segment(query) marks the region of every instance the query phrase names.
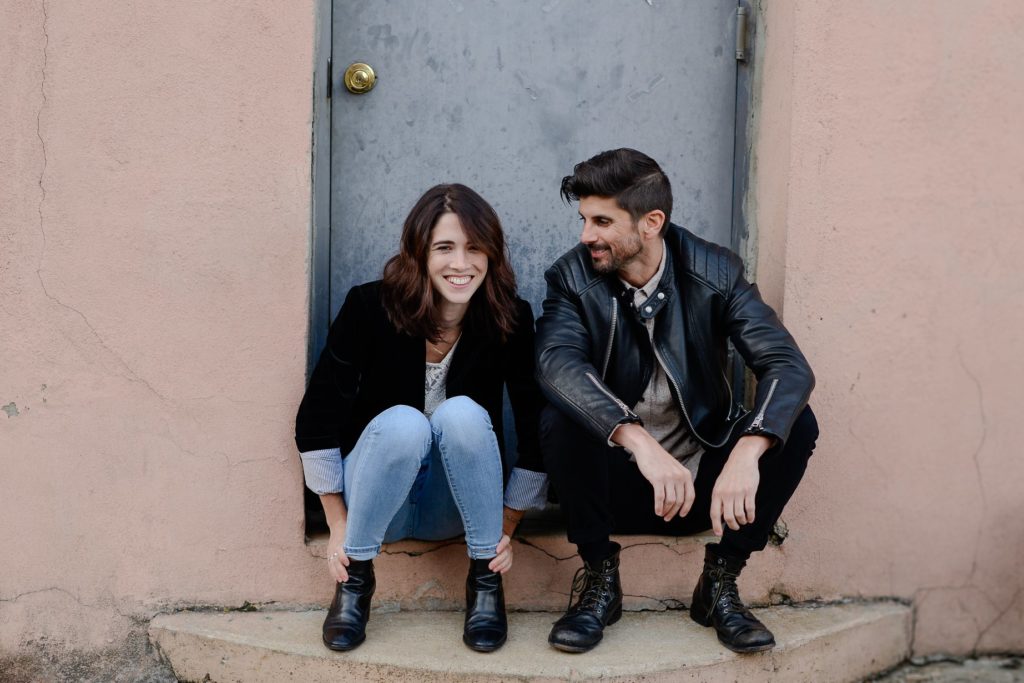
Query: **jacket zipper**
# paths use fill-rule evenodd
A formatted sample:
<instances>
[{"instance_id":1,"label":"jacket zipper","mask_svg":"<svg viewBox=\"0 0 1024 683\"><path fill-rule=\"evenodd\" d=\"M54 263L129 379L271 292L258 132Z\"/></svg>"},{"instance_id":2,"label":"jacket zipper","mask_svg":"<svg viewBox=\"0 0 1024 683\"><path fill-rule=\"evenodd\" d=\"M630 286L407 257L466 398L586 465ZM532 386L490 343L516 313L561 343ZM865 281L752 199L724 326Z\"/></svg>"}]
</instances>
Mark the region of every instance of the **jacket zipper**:
<instances>
[{"instance_id":1,"label":"jacket zipper","mask_svg":"<svg viewBox=\"0 0 1024 683\"><path fill-rule=\"evenodd\" d=\"M602 370L601 378L604 379L606 377L613 348L617 324L617 318L618 308L616 299L612 296L612 315L609 339Z\"/></svg>"},{"instance_id":2,"label":"jacket zipper","mask_svg":"<svg viewBox=\"0 0 1024 683\"><path fill-rule=\"evenodd\" d=\"M758 430L762 429L765 413L768 406L772 398L779 381L779 378L773 379L768 391L767 395L759 411L750 426L750 430Z\"/></svg>"},{"instance_id":3,"label":"jacket zipper","mask_svg":"<svg viewBox=\"0 0 1024 683\"><path fill-rule=\"evenodd\" d=\"M664 361L656 345L652 341L652 348L657 360L661 365L672 386L675 390L675 395L690 431L698 440L713 448L719 448L727 443L735 426L739 422L737 421L732 424L721 442L716 444L703 438L699 435L694 427L682 397L682 392L675 378L669 370L667 365Z\"/></svg>"},{"instance_id":4,"label":"jacket zipper","mask_svg":"<svg viewBox=\"0 0 1024 683\"><path fill-rule=\"evenodd\" d=\"M636 417L635 415L622 400L613 394L605 387L602 384L593 373L587 372L586 375L599 390L615 402L627 417Z\"/></svg>"}]
</instances>

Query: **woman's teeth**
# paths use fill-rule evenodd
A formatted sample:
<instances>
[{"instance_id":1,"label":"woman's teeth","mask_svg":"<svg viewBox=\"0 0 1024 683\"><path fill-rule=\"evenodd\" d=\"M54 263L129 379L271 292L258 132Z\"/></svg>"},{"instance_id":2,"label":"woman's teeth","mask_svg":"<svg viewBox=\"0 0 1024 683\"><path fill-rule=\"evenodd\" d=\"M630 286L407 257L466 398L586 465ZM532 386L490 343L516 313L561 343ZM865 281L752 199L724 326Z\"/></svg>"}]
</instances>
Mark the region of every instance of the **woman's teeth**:
<instances>
[{"instance_id":1,"label":"woman's teeth","mask_svg":"<svg viewBox=\"0 0 1024 683\"><path fill-rule=\"evenodd\" d=\"M468 276L449 276L446 278L451 284L459 286L464 285L469 283L472 277Z\"/></svg>"}]
</instances>

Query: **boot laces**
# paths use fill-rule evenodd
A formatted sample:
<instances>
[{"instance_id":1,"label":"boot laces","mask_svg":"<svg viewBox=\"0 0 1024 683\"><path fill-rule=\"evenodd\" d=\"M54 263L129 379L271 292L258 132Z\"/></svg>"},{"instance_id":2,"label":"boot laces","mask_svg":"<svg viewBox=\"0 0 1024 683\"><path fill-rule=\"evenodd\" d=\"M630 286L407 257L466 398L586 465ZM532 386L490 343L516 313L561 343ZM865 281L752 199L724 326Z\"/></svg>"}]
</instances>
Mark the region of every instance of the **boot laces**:
<instances>
[{"instance_id":1,"label":"boot laces","mask_svg":"<svg viewBox=\"0 0 1024 683\"><path fill-rule=\"evenodd\" d=\"M728 571L723 567L716 567L708 572L709 576L716 584L715 594L708 607L707 618L711 617L716 605L720 604L726 611L737 612L744 612L746 608L739 596L736 581L738 573Z\"/></svg>"},{"instance_id":2,"label":"boot laces","mask_svg":"<svg viewBox=\"0 0 1024 683\"><path fill-rule=\"evenodd\" d=\"M572 609L576 611L587 609L596 609L603 606L608 590L607 586L610 572L601 572L589 569L586 565L578 569L574 576L567 606L567 610ZM572 605L573 598L578 592L580 596L574 609Z\"/></svg>"}]
</instances>

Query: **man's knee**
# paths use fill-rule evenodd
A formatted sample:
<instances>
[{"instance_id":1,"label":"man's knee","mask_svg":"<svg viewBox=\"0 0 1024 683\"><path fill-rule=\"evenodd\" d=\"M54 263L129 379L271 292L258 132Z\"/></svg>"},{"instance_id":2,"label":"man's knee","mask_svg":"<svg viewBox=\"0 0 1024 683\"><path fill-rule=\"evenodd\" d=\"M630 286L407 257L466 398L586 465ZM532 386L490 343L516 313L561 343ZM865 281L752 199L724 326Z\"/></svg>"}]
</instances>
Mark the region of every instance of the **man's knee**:
<instances>
[{"instance_id":1,"label":"man's knee","mask_svg":"<svg viewBox=\"0 0 1024 683\"><path fill-rule=\"evenodd\" d=\"M808 404L798 416L791 429L786 450L791 449L808 457L813 453L819 433L818 423L812 410Z\"/></svg>"},{"instance_id":2,"label":"man's knee","mask_svg":"<svg viewBox=\"0 0 1024 683\"><path fill-rule=\"evenodd\" d=\"M583 445L580 440L582 430L569 418L563 413L552 405L547 405L542 410L539 421L539 433L542 456L548 472L552 472L564 465L566 459L574 449L569 446L574 444L577 448Z\"/></svg>"}]
</instances>

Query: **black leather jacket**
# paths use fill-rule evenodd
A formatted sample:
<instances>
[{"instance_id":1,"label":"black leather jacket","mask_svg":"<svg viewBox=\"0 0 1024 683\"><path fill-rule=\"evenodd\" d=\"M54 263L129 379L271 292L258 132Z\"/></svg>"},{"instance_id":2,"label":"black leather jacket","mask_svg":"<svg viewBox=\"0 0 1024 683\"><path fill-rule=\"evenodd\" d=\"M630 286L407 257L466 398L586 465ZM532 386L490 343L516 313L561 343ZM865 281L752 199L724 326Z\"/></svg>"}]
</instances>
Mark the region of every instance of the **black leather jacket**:
<instances>
[{"instance_id":1,"label":"black leather jacket","mask_svg":"<svg viewBox=\"0 0 1024 683\"><path fill-rule=\"evenodd\" d=\"M598 438L607 439L618 424L641 421L632 409L645 391L658 356L666 368L673 393L693 434L707 447L724 446L739 423L745 433L771 435L784 443L794 422L806 404L814 384L813 374L799 347L755 287L744 279L742 261L731 251L701 239L681 227L670 225L664 236L667 254L665 271L655 293L637 311L617 276L596 273L586 246L580 244L557 260L546 273L547 293L538 325L537 370L540 386L552 404L581 423ZM734 399L727 375L727 343L729 339L758 379L754 409L749 413ZM656 317L653 349L642 319Z\"/></svg>"}]
</instances>

